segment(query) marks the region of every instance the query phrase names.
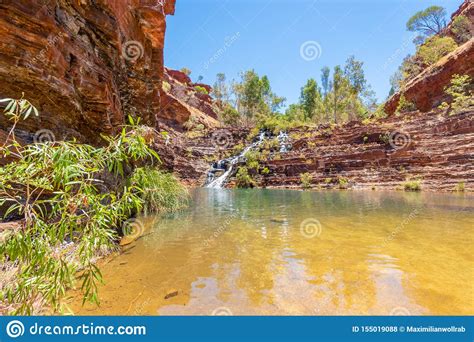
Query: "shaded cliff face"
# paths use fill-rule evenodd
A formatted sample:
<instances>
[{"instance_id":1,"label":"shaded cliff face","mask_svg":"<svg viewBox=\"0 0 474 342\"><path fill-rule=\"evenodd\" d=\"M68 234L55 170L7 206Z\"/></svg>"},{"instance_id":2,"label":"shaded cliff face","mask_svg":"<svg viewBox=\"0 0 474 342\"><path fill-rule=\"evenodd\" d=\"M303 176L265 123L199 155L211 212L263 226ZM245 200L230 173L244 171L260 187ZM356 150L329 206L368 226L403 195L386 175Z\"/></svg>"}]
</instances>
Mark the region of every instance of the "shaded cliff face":
<instances>
[{"instance_id":1,"label":"shaded cliff face","mask_svg":"<svg viewBox=\"0 0 474 342\"><path fill-rule=\"evenodd\" d=\"M401 95L404 95L405 99L415 104L417 109L424 112L428 112L433 108L439 106L443 101L448 100L443 89L450 84L452 76L456 74L463 75L467 74L474 78L474 37L471 40L460 46L454 51L441 59L435 64L427 68L416 77L408 82L404 88L389 98L385 105L385 112L390 115L394 114L398 106ZM452 20L458 16L463 15L470 19L474 24L474 3L470 0L465 0L458 10L452 16ZM449 25L447 29L449 35Z\"/></svg>"},{"instance_id":2,"label":"shaded cliff face","mask_svg":"<svg viewBox=\"0 0 474 342\"><path fill-rule=\"evenodd\" d=\"M0 97L20 98L22 94L37 107L41 115L21 123L19 129L29 133L29 137L40 129L50 129L58 139L70 139L74 137L83 142L96 143L100 141L100 133L114 134L129 113L142 117L144 123L154 127L160 118L161 100L160 92L163 75L163 50L166 25L165 16L173 13L175 0L113 0L81 1L51 0L25 1L1 0L0 5L0 64ZM0 115L0 127L4 128L9 126Z\"/></svg>"}]
</instances>

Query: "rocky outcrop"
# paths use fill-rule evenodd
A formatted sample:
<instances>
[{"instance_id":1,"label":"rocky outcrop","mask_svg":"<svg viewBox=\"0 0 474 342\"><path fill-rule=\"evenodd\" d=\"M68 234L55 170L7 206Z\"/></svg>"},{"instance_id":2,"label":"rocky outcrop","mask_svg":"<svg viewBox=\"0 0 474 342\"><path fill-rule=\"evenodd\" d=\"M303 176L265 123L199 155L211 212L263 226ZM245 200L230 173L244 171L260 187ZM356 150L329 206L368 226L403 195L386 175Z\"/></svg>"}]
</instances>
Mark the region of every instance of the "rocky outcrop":
<instances>
[{"instance_id":1,"label":"rocky outcrop","mask_svg":"<svg viewBox=\"0 0 474 342\"><path fill-rule=\"evenodd\" d=\"M401 117L393 116L368 125L356 121L334 128L322 125L315 129L307 127L292 129L289 133L293 147L290 152L282 153L275 151L261 154L267 156L260 164L260 169L268 168L268 172L258 174L251 172L259 187L290 188L302 188L301 175L309 172L311 179L311 187L319 189L343 188L362 189L403 189L405 182L418 179L423 190L442 191L451 191L463 184L467 191L474 191L474 108L457 115L449 116L439 111L433 111L425 114L417 112ZM242 139L237 137L232 140L229 150L234 148L235 144L242 144ZM212 136L200 138L208 141L200 144L211 146ZM235 183L235 179L231 179L227 186L232 187ZM212 161L223 158L216 155ZM231 136L238 136L237 132L232 132ZM212 158L212 150L207 155ZM205 179L200 177L201 184ZM241 130L244 134L249 131Z\"/></svg>"},{"instance_id":2,"label":"rocky outcrop","mask_svg":"<svg viewBox=\"0 0 474 342\"><path fill-rule=\"evenodd\" d=\"M161 117L165 119L167 124L178 130L183 130L183 124L189 121L190 126L202 125L206 128L214 128L218 126L217 116L213 99L209 95L212 90L210 86L198 83L193 83L187 75L179 71L165 68L162 95L163 100L161 112Z\"/></svg>"},{"instance_id":3,"label":"rocky outcrop","mask_svg":"<svg viewBox=\"0 0 474 342\"><path fill-rule=\"evenodd\" d=\"M168 170L173 172L186 184L190 186L201 186L205 183L210 165L214 161L228 157L233 154L233 147L237 145L243 146L250 130L239 128L228 128L213 130L208 130L204 132L199 136L191 137L172 130L166 130L171 133L168 138L160 137L155 140L154 148L156 149L162 160L162 165Z\"/></svg>"},{"instance_id":4,"label":"rocky outcrop","mask_svg":"<svg viewBox=\"0 0 474 342\"><path fill-rule=\"evenodd\" d=\"M411 117L399 118L395 117L387 119L375 124L365 125L358 123L350 123L333 131L328 128L311 131L293 131L293 151L281 155L279 159L270 160L262 165L270 169L269 175L258 178L260 186L289 187L301 187L300 175L307 172L311 174L313 186L323 188L341 187L364 188L382 188L393 189L402 188L405 181L419 179L423 190L436 190L451 191L459 184L464 183L467 190L474 191L474 109L454 116L441 116L438 111L423 115L416 113Z\"/></svg>"},{"instance_id":5,"label":"rocky outcrop","mask_svg":"<svg viewBox=\"0 0 474 342\"><path fill-rule=\"evenodd\" d=\"M414 104L418 110L425 112L429 111L433 108L438 106L444 101L448 100L447 96L444 90L449 84L453 75L457 74L462 75L468 74L474 79L474 37L472 39L456 49L456 50L442 58L434 65L426 69L416 77L408 82L402 91L396 93L385 103L385 112L390 115L394 114L398 106L402 93L406 100Z\"/></svg>"},{"instance_id":6,"label":"rocky outcrop","mask_svg":"<svg viewBox=\"0 0 474 342\"><path fill-rule=\"evenodd\" d=\"M438 106L444 101L450 101L443 89L449 84L453 75L457 74L462 75L469 75L474 79L474 38L470 38L472 39L460 46L454 51L440 59L437 63L427 68L414 78L408 81L404 88L388 99L385 105L385 112L390 115L394 114L398 106L402 94L406 100L414 104L418 110L425 112L429 111L433 108ZM471 0L466 0L452 16L452 20L459 15L464 15L474 23L474 4ZM444 34L450 35L449 25Z\"/></svg>"},{"instance_id":7,"label":"rocky outcrop","mask_svg":"<svg viewBox=\"0 0 474 342\"><path fill-rule=\"evenodd\" d=\"M165 15L173 13L175 0L120 0L75 1L57 0L27 1L1 0L0 5L0 56L0 97L20 98L22 94L40 110L41 116L21 123L18 130L30 133L43 129L51 130L58 139L74 137L80 141L95 143L100 142L100 133L114 134L129 114L140 116L143 123L155 127L160 118L170 119L162 113L161 85L163 74L163 49L166 24ZM8 127L4 117L0 115L0 128Z\"/></svg>"}]
</instances>

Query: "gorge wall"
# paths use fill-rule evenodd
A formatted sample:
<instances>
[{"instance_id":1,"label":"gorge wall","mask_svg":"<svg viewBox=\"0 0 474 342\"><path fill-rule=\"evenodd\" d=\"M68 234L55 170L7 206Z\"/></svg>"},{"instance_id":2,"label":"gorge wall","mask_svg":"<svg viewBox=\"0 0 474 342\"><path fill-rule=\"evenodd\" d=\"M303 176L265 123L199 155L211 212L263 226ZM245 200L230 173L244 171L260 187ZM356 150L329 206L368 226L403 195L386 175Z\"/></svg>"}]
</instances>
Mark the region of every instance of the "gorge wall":
<instances>
[{"instance_id":1,"label":"gorge wall","mask_svg":"<svg viewBox=\"0 0 474 342\"><path fill-rule=\"evenodd\" d=\"M390 115L394 114L398 106L402 94L406 100L414 104L419 111L426 112L439 105L444 101L449 100L444 91L445 87L448 86L453 75L457 74L462 75L469 75L474 79L474 38L471 39L460 46L454 51L440 59L438 62L424 70L418 75L407 83L401 90L388 99L385 105L385 112ZM473 26L470 30L474 30L474 3L470 0L465 0L456 12L451 16L451 21L458 16L463 15L470 19ZM449 25L446 30L449 31Z\"/></svg>"},{"instance_id":2,"label":"gorge wall","mask_svg":"<svg viewBox=\"0 0 474 342\"><path fill-rule=\"evenodd\" d=\"M182 124L179 117L168 118L162 110L161 85L164 71L163 52L166 25L165 16L174 13L175 0L106 0L88 1L44 0L32 1L0 0L0 87L0 97L20 98L22 94L36 106L41 113L39 117L29 119L21 123L18 134L29 142L36 131L44 129L51 130L57 139L76 139L83 142L100 143L100 133L115 134L129 114L140 116L143 123L155 127L160 118L166 119L169 124ZM1 114L0 126L4 131L9 125Z\"/></svg>"},{"instance_id":3,"label":"gorge wall","mask_svg":"<svg viewBox=\"0 0 474 342\"><path fill-rule=\"evenodd\" d=\"M269 172L265 174L259 173L254 170L249 171L259 187L302 189L301 175L309 172L311 187L317 189L403 189L405 181L419 180L423 190L440 191L453 191L460 183L464 184L466 191L474 191L474 107L456 115L449 116L437 109L428 113L412 112L401 117L395 116L365 125L359 122L352 122L333 128L327 125L321 125L315 128L305 127L292 129L288 132L291 139L292 150L283 154L275 150L260 154L267 156L259 161L260 169L267 168ZM235 145L245 146L251 142L246 137L249 133L249 129L223 129L221 135L225 134L231 143L226 151L213 144L213 135L184 141L187 148L192 148L194 156L191 168L176 168L177 172L191 183L202 185L206 181L204 160L217 160L232 154ZM235 186L235 173L226 186L231 187Z\"/></svg>"}]
</instances>

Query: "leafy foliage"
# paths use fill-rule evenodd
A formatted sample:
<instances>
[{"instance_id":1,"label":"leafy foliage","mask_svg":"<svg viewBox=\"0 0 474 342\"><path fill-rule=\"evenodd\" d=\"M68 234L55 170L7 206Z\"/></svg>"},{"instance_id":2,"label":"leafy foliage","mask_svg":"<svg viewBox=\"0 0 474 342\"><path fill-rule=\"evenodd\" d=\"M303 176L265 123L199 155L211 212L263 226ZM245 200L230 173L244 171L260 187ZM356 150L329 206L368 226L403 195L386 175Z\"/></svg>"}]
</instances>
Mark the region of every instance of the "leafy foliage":
<instances>
[{"instance_id":1,"label":"leafy foliage","mask_svg":"<svg viewBox=\"0 0 474 342\"><path fill-rule=\"evenodd\" d=\"M146 161L159 161L158 155L147 146L151 128L137 125L130 117L130 125L125 126L119 136L105 137L106 145L98 148L74 142L47 142L22 146L15 140L14 129L19 120L27 118L30 113L37 113L36 109L26 100L9 100L5 114L13 120L13 127L0 152L2 156L13 155L16 159L0 169L0 206L6 207L6 215L22 220L21 229L5 238L0 245L0 256L3 267L13 267L17 270L14 278L1 286L1 293L15 313L31 314L35 305L51 305L54 310L61 309L60 300L67 288L74 285L77 271L80 276L85 301L98 302L97 289L102 277L95 261L98 256L113 249L117 238L116 227L129 217L145 208L154 209L161 205L171 205L171 209L176 207L182 195L155 194L159 189L163 191L176 191L177 185L163 175L157 180L154 173L136 171L131 182L123 181L137 165Z\"/></svg>"},{"instance_id":2,"label":"leafy foliage","mask_svg":"<svg viewBox=\"0 0 474 342\"><path fill-rule=\"evenodd\" d=\"M320 114L322 111L322 99L321 92L318 86L316 81L313 79L309 79L306 84L301 90L300 101L301 107L303 110L304 115L304 119L312 119L316 115Z\"/></svg>"},{"instance_id":3,"label":"leafy foliage","mask_svg":"<svg viewBox=\"0 0 474 342\"><path fill-rule=\"evenodd\" d=\"M203 87L198 85L199 86L195 86L194 89L199 93L207 95L208 93L207 89Z\"/></svg>"},{"instance_id":4,"label":"leafy foliage","mask_svg":"<svg viewBox=\"0 0 474 342\"><path fill-rule=\"evenodd\" d=\"M301 185L303 189L308 189L311 187L312 175L309 173L302 173L300 176Z\"/></svg>"},{"instance_id":5,"label":"leafy foliage","mask_svg":"<svg viewBox=\"0 0 474 342\"><path fill-rule=\"evenodd\" d=\"M256 183L254 179L249 175L247 167L243 166L242 166L238 168L236 176L236 186L239 188L252 188L256 186Z\"/></svg>"},{"instance_id":6,"label":"leafy foliage","mask_svg":"<svg viewBox=\"0 0 474 342\"><path fill-rule=\"evenodd\" d=\"M417 32L425 36L429 36L440 33L446 26L446 12L444 8L439 6L431 6L423 10L418 12L413 15L408 21L406 25L408 30L413 32Z\"/></svg>"},{"instance_id":7,"label":"leafy foliage","mask_svg":"<svg viewBox=\"0 0 474 342\"><path fill-rule=\"evenodd\" d=\"M458 44L462 44L468 41L472 38L472 33L470 28L471 24L469 20L466 16L462 15L456 17L453 21L451 25L451 31L455 37L455 39Z\"/></svg>"},{"instance_id":8,"label":"leafy foliage","mask_svg":"<svg viewBox=\"0 0 474 342\"><path fill-rule=\"evenodd\" d=\"M452 111L451 114L455 114L471 106L474 106L474 85L472 80L469 75L459 75L455 74L452 78L449 86L445 87L445 91L451 98L451 104L449 105L445 102L440 106L442 109L446 109L451 108Z\"/></svg>"},{"instance_id":9,"label":"leafy foliage","mask_svg":"<svg viewBox=\"0 0 474 342\"><path fill-rule=\"evenodd\" d=\"M151 167L144 167L135 169L130 179L131 186L138 189L138 195L141 199L143 203L142 211L146 214L153 212L166 211L175 211L187 206L189 197L188 191L185 189L173 175L156 169Z\"/></svg>"},{"instance_id":10,"label":"leafy foliage","mask_svg":"<svg viewBox=\"0 0 474 342\"><path fill-rule=\"evenodd\" d=\"M418 51L418 55L425 64L430 65L435 63L444 56L453 51L457 48L457 45L453 38L449 37L443 37L435 36L427 39L425 43L419 47Z\"/></svg>"},{"instance_id":11,"label":"leafy foliage","mask_svg":"<svg viewBox=\"0 0 474 342\"><path fill-rule=\"evenodd\" d=\"M421 191L422 188L420 179L412 179L404 182L403 185L405 191Z\"/></svg>"},{"instance_id":12,"label":"leafy foliage","mask_svg":"<svg viewBox=\"0 0 474 342\"><path fill-rule=\"evenodd\" d=\"M184 68L180 69L180 71L189 77L190 76L192 72L189 68L183 67Z\"/></svg>"},{"instance_id":13,"label":"leafy foliage","mask_svg":"<svg viewBox=\"0 0 474 342\"><path fill-rule=\"evenodd\" d=\"M402 113L416 110L416 105L412 102L408 101L403 94L400 97L396 111L398 114Z\"/></svg>"}]
</instances>

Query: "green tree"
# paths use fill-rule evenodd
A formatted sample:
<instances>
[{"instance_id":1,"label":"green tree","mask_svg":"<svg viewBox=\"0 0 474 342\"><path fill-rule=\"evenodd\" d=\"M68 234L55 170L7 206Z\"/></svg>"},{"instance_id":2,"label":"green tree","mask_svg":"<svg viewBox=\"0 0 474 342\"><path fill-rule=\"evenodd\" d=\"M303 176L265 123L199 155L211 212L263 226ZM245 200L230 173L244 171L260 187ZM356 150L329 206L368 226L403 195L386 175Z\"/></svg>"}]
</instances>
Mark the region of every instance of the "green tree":
<instances>
[{"instance_id":1,"label":"green tree","mask_svg":"<svg viewBox=\"0 0 474 342\"><path fill-rule=\"evenodd\" d=\"M420 33L421 35L428 36L439 34L446 26L446 12L444 8L439 6L431 6L426 9L418 12L409 19L406 26L409 31L416 32Z\"/></svg>"},{"instance_id":2,"label":"green tree","mask_svg":"<svg viewBox=\"0 0 474 342\"><path fill-rule=\"evenodd\" d=\"M390 96L394 94L393 93L397 92L400 90L400 86L403 79L403 75L400 68L390 77L391 92Z\"/></svg>"},{"instance_id":3,"label":"green tree","mask_svg":"<svg viewBox=\"0 0 474 342\"><path fill-rule=\"evenodd\" d=\"M226 77L224 73L218 73L216 76L216 81L213 86L213 90L212 94L215 99L219 105L220 105L226 102L229 102L229 89L226 83Z\"/></svg>"},{"instance_id":4,"label":"green tree","mask_svg":"<svg viewBox=\"0 0 474 342\"><path fill-rule=\"evenodd\" d=\"M339 122L339 120L344 119L344 114L346 113L348 101L350 94L350 84L347 78L346 78L342 69L340 66L336 66L333 71L332 86L332 90L329 101L335 124Z\"/></svg>"},{"instance_id":5,"label":"green tree","mask_svg":"<svg viewBox=\"0 0 474 342\"><path fill-rule=\"evenodd\" d=\"M322 100L321 93L316 81L312 78L307 81L304 87L301 88L300 103L301 107L304 112L304 119L313 119L315 115L320 116L320 112L322 109Z\"/></svg>"},{"instance_id":6,"label":"green tree","mask_svg":"<svg viewBox=\"0 0 474 342\"><path fill-rule=\"evenodd\" d=\"M321 69L321 79L323 94L326 97L330 89L329 88L329 83L330 71L329 67L326 66Z\"/></svg>"},{"instance_id":7,"label":"green tree","mask_svg":"<svg viewBox=\"0 0 474 342\"><path fill-rule=\"evenodd\" d=\"M330 71L329 67L326 66L321 69L321 80L323 95L323 104L325 116L325 120L329 122L329 114L327 108L329 107L328 102L328 94L330 90Z\"/></svg>"},{"instance_id":8,"label":"green tree","mask_svg":"<svg viewBox=\"0 0 474 342\"><path fill-rule=\"evenodd\" d=\"M352 92L357 95L361 94L361 93L367 89L367 81L363 69L363 62L356 60L354 56L350 56L346 61L344 70L344 74L348 80L351 87Z\"/></svg>"},{"instance_id":9,"label":"green tree","mask_svg":"<svg viewBox=\"0 0 474 342\"><path fill-rule=\"evenodd\" d=\"M366 112L361 104L364 100L372 105L374 94L371 90L367 82L363 68L363 62L356 60L354 56L350 56L346 61L344 69L344 74L349 84L350 97L348 98L349 119L353 120L361 116Z\"/></svg>"},{"instance_id":10,"label":"green tree","mask_svg":"<svg viewBox=\"0 0 474 342\"><path fill-rule=\"evenodd\" d=\"M286 99L282 97L279 97L274 93L272 91L269 80L267 76L260 77L254 70L249 70L241 75L241 82L234 85L234 90L236 93L238 107L237 108L242 115L249 119L259 116L267 116L275 113L281 106Z\"/></svg>"},{"instance_id":11,"label":"green tree","mask_svg":"<svg viewBox=\"0 0 474 342\"><path fill-rule=\"evenodd\" d=\"M285 115L289 121L304 121L306 113L300 104L291 104L287 109L285 112Z\"/></svg>"}]
</instances>

